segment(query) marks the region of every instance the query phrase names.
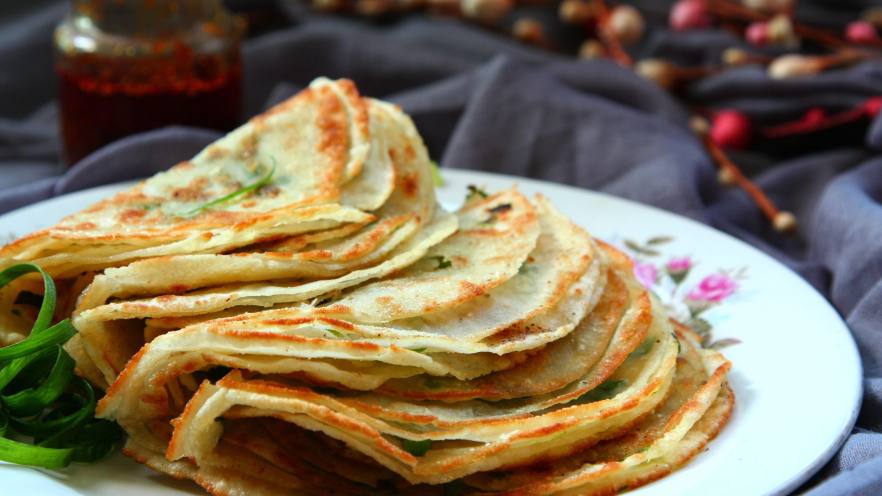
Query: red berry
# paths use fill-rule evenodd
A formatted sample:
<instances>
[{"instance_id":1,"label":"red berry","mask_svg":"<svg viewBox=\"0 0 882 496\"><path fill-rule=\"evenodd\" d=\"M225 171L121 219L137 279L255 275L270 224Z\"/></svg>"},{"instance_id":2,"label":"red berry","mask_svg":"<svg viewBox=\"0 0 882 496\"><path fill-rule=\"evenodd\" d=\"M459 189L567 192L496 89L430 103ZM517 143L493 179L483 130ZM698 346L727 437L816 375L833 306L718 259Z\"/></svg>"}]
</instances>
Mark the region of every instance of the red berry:
<instances>
[{"instance_id":1,"label":"red berry","mask_svg":"<svg viewBox=\"0 0 882 496\"><path fill-rule=\"evenodd\" d=\"M882 110L882 96L868 98L862 105L864 110L869 117L874 117L879 114L880 110Z\"/></svg>"},{"instance_id":2,"label":"red berry","mask_svg":"<svg viewBox=\"0 0 882 496\"><path fill-rule=\"evenodd\" d=\"M745 32L745 38L750 43L757 46L765 46L769 41L769 27L767 22L754 22L748 26Z\"/></svg>"},{"instance_id":3,"label":"red berry","mask_svg":"<svg viewBox=\"0 0 882 496\"><path fill-rule=\"evenodd\" d=\"M867 44L879 40L878 34L874 25L866 21L854 21L846 26L845 36L848 41L858 44Z\"/></svg>"},{"instance_id":4,"label":"red berry","mask_svg":"<svg viewBox=\"0 0 882 496\"><path fill-rule=\"evenodd\" d=\"M806 111L801 120L802 123L809 127L814 127L818 126L823 123L827 119L827 115L826 111L822 108L818 107L814 107Z\"/></svg>"},{"instance_id":5,"label":"red berry","mask_svg":"<svg viewBox=\"0 0 882 496\"><path fill-rule=\"evenodd\" d=\"M713 19L704 0L679 0L672 6L669 17L669 23L672 28L677 31L683 31L693 29L709 27L712 23Z\"/></svg>"},{"instance_id":6,"label":"red berry","mask_svg":"<svg viewBox=\"0 0 882 496\"><path fill-rule=\"evenodd\" d=\"M734 110L724 110L714 115L710 132L710 138L714 143L722 148L734 148L738 149L747 147L751 138L751 123L748 117L741 112Z\"/></svg>"}]
</instances>

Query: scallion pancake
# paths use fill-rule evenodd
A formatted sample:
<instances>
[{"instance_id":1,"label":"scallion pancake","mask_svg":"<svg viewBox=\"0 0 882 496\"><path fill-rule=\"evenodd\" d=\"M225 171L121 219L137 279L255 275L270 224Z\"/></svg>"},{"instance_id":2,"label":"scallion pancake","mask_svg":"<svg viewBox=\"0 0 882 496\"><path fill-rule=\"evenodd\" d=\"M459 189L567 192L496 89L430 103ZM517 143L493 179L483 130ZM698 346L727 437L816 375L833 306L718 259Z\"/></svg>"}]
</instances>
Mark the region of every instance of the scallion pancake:
<instances>
[{"instance_id":1,"label":"scallion pancake","mask_svg":"<svg viewBox=\"0 0 882 496\"><path fill-rule=\"evenodd\" d=\"M725 381L730 365L717 351L702 349L697 335L671 320L665 306L635 278L633 260L568 219L546 197L527 198L515 188L490 194L472 187L462 208L450 214L436 204L430 158L413 122L396 105L361 97L351 82L318 79L304 91L224 137L187 162L2 249L0 267L27 260L45 265L58 281L57 317L70 317L79 333L66 344L80 374L107 391L95 410L99 417L116 420L129 435L124 452L158 471L192 480L217 496L281 495L608 494L641 485L687 462L721 429L730 414L734 398ZM0 344L26 337L32 298L44 291L38 277L24 277L0 290Z\"/></svg>"}]
</instances>

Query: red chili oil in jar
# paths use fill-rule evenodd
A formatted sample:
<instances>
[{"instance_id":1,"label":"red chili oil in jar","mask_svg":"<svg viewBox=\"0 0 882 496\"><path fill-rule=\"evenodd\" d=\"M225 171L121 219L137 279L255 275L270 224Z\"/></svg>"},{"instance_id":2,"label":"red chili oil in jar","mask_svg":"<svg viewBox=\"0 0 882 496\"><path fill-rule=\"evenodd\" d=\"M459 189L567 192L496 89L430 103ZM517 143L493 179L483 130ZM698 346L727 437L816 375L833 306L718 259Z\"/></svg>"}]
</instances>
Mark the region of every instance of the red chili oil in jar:
<instances>
[{"instance_id":1,"label":"red chili oil in jar","mask_svg":"<svg viewBox=\"0 0 882 496\"><path fill-rule=\"evenodd\" d=\"M59 81L60 122L67 164L72 164L104 145L130 134L175 124L230 131L240 120L242 94L239 43L243 26L215 0L74 0L71 14L56 28L55 41L58 56L56 65Z\"/></svg>"}]
</instances>

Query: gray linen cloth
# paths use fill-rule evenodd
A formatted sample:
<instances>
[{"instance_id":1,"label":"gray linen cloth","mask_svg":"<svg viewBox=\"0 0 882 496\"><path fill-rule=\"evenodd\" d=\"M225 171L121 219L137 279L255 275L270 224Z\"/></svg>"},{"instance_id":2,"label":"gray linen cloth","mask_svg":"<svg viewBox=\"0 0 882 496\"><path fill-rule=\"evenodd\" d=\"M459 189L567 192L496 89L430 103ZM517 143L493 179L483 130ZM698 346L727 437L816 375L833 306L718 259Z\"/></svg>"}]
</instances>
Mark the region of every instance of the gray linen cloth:
<instances>
[{"instance_id":1,"label":"gray linen cloth","mask_svg":"<svg viewBox=\"0 0 882 496\"><path fill-rule=\"evenodd\" d=\"M288 4L286 16L290 26L248 40L244 48L247 116L299 90L316 76L351 77L365 94L397 101L412 115L431 152L444 167L478 169L543 179L598 190L663 208L708 224L748 242L788 265L826 296L845 317L859 345L865 372L865 395L857 427L831 462L804 488L814 496L882 494L882 207L882 117L867 125L826 133L818 143L771 142L735 156L780 207L795 212L802 226L795 237L776 233L743 192L719 186L713 163L687 128L687 103L708 108L739 108L759 123L796 117L815 104L842 110L882 92L882 63L870 63L805 80L771 82L757 66L734 70L694 84L678 100L614 64L604 61L582 62L542 52L452 21L429 21L416 17L383 27L309 16ZM37 8L0 24L0 212L79 189L149 175L189 157L220 135L216 132L189 128L168 128L129 137L97 151L67 171L59 165L50 32L64 13L63 4ZM689 63L714 62L723 48L741 43L729 34L712 30L674 35L659 27L665 10L658 2L642 2L653 25L639 52ZM804 11L832 24L854 18L831 9L834 2L812 2ZM869 3L839 2L855 9ZM835 357L822 366L837 366Z\"/></svg>"}]
</instances>

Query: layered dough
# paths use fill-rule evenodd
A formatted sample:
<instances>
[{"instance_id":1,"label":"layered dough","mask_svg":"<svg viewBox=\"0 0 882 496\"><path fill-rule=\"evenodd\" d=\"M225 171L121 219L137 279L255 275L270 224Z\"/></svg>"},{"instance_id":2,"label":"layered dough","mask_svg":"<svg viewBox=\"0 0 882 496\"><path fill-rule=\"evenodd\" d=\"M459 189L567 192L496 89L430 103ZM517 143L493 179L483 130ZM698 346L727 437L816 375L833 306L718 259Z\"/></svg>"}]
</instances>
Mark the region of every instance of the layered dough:
<instances>
[{"instance_id":1,"label":"layered dough","mask_svg":"<svg viewBox=\"0 0 882 496\"><path fill-rule=\"evenodd\" d=\"M693 458L726 422L735 399L725 380L730 364L716 351L703 349L690 330L672 321L664 308L635 280L631 259L567 219L545 196L527 197L515 189L486 194L476 189L455 213L436 205L428 154L411 120L395 106L360 96L351 82L318 80L302 93L237 129L186 163L0 250L3 258L42 262L58 279L79 334L66 345L82 375L107 390L96 413L119 423L129 435L125 453L157 470L194 481L216 495L349 494L610 494L658 479ZM275 164L269 181L238 199L211 202L245 183L269 163ZM0 295L0 305L14 306L17 293L39 290L25 281ZM120 216L142 204L157 205L126 225ZM208 201L209 206L191 215L180 214ZM189 197L178 186L198 184Z\"/></svg>"}]
</instances>

